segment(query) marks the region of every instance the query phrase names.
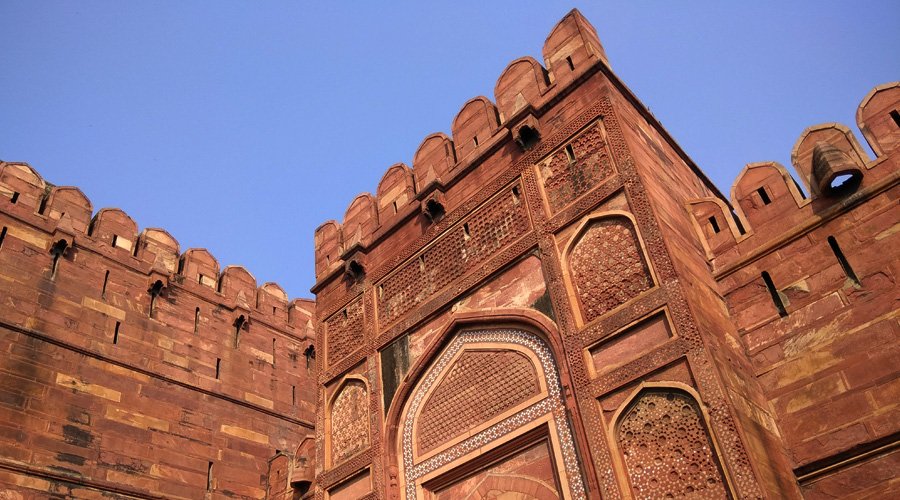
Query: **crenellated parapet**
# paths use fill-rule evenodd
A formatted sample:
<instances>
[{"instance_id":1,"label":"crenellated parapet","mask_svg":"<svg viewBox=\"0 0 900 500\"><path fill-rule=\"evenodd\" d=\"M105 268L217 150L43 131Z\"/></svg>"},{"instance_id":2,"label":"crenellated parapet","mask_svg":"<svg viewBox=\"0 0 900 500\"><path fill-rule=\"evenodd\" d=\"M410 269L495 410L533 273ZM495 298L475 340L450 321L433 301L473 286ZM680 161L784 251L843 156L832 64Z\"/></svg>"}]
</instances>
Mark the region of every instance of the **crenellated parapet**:
<instances>
[{"instance_id":1,"label":"crenellated parapet","mask_svg":"<svg viewBox=\"0 0 900 500\"><path fill-rule=\"evenodd\" d=\"M496 106L487 98L483 96L478 96L466 102L453 120L451 128L457 158L461 161L466 161L469 155L473 155L485 148L499 131L499 118Z\"/></svg>"},{"instance_id":2,"label":"crenellated parapet","mask_svg":"<svg viewBox=\"0 0 900 500\"><path fill-rule=\"evenodd\" d=\"M864 137L877 156L882 157L895 150L900 142L900 112L897 108L897 102L900 98L900 81L877 86L866 95L857 110L856 121Z\"/></svg>"},{"instance_id":3,"label":"crenellated parapet","mask_svg":"<svg viewBox=\"0 0 900 500\"><path fill-rule=\"evenodd\" d=\"M415 184L413 172L408 166L399 162L387 170L380 181L376 192L378 216L378 220L386 220L399 212L400 208L408 206L415 196Z\"/></svg>"},{"instance_id":4,"label":"crenellated parapet","mask_svg":"<svg viewBox=\"0 0 900 500\"><path fill-rule=\"evenodd\" d=\"M494 89L494 100L484 96L475 97L465 103L450 124L450 135L438 132L427 135L414 154L411 168L401 163L388 167L374 195L362 193L349 204L342 222L327 221L316 230L315 237L317 291L327 281L353 266L364 266L365 256L379 240L405 224L415 226L413 237L419 236L429 226L461 204L468 195L452 196L446 195L452 188L494 153L508 154L506 147L521 151L530 149L541 137L540 125L535 118L536 111L548 106L591 68L608 62L595 30L577 10L573 10L554 27L543 46L544 65L529 56L514 60L501 72Z\"/></svg>"},{"instance_id":5,"label":"crenellated parapet","mask_svg":"<svg viewBox=\"0 0 900 500\"><path fill-rule=\"evenodd\" d=\"M695 199L686 204L693 217L695 226L716 274L726 274L747 260L772 250L781 242L789 240L809 229L823 223L870 196L888 189L900 180L896 151L900 142L900 81L875 87L864 99L857 110L858 127L877 157L871 159L848 127L838 123L827 123L809 127L800 135L791 153L791 161L799 177L799 184L785 167L775 162L752 163L745 166L732 185L730 207L722 200L715 198Z\"/></svg>"},{"instance_id":6,"label":"crenellated parapet","mask_svg":"<svg viewBox=\"0 0 900 500\"><path fill-rule=\"evenodd\" d=\"M441 179L446 179L456 162L455 148L452 141L446 134L438 132L428 136L422 141L413 158L414 187L423 191L430 188L432 184L439 183Z\"/></svg>"},{"instance_id":7,"label":"crenellated parapet","mask_svg":"<svg viewBox=\"0 0 900 500\"><path fill-rule=\"evenodd\" d=\"M279 285L270 282L258 287L255 279L244 267L228 266L222 271L216 258L206 249L189 249L181 253L178 241L162 228L147 228L140 231L136 222L119 208L103 208L94 213L91 201L77 187L55 186L47 182L27 163L0 162L0 196L4 198L2 210L22 223L28 230L8 228L9 234L30 237L31 242L43 245L49 262L55 249L63 252L73 248L94 253L146 276L147 284L134 292L134 296L143 297L159 282L158 293L175 284L225 308L244 310L255 318L276 327L289 326L291 315L308 316L310 311L299 311Z\"/></svg>"},{"instance_id":8,"label":"crenellated parapet","mask_svg":"<svg viewBox=\"0 0 900 500\"><path fill-rule=\"evenodd\" d=\"M502 72L495 85L494 93L501 122L505 122L516 116L519 111L541 100L542 95L546 93L550 83L549 73L540 63L531 57L522 57L511 62Z\"/></svg>"},{"instance_id":9,"label":"crenellated parapet","mask_svg":"<svg viewBox=\"0 0 900 500\"><path fill-rule=\"evenodd\" d=\"M600 60L608 65L606 54L595 29L576 8L560 21L553 29L545 41L542 54L552 83L563 84L575 79L577 75L576 69Z\"/></svg>"}]
</instances>

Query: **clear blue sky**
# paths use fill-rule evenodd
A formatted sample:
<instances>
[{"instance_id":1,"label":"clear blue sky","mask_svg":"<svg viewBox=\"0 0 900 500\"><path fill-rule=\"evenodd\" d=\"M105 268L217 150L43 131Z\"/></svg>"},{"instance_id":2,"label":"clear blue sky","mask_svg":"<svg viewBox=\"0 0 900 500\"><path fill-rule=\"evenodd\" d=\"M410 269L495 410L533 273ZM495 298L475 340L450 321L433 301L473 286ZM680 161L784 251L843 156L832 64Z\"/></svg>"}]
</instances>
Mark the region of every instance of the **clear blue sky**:
<instances>
[{"instance_id":1,"label":"clear blue sky","mask_svg":"<svg viewBox=\"0 0 900 500\"><path fill-rule=\"evenodd\" d=\"M725 193L743 164L772 159L789 165L790 148L805 126L835 120L854 127L855 106L872 86L900 78L900 1L725 2L721 1L523 2L308 2L163 1L157 2L0 0L3 40L0 44L0 160L29 162L52 184L79 186L98 208L121 207L143 227L165 227L183 248L206 247L225 265L244 264L260 283L276 280L292 297L307 296L313 281L313 230L326 219L342 219L346 206L358 192L374 191L385 168L398 161L409 163L421 140L432 131L449 132L450 122L466 99L481 94L491 97L495 80L510 60L528 54L540 59L541 44L555 23L575 6L596 26L613 68Z\"/></svg>"}]
</instances>

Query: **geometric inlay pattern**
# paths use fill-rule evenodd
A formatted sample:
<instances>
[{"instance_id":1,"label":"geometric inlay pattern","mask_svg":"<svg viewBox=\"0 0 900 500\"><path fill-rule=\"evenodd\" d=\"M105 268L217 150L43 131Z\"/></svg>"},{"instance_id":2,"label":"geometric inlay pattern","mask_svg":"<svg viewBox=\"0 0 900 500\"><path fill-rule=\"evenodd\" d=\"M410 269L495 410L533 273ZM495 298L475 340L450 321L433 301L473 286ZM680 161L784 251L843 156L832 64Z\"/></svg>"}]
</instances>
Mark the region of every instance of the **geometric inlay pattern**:
<instances>
[{"instance_id":1,"label":"geometric inlay pattern","mask_svg":"<svg viewBox=\"0 0 900 500\"><path fill-rule=\"evenodd\" d=\"M709 435L705 422L694 398L678 390L658 391L653 390L642 393L621 420L617 430L617 437L624 459L635 498L731 498Z\"/></svg>"},{"instance_id":2,"label":"geometric inlay pattern","mask_svg":"<svg viewBox=\"0 0 900 500\"><path fill-rule=\"evenodd\" d=\"M369 422L368 399L366 387L362 381L350 379L343 387L334 401L331 412L331 450L332 464L339 463L367 448L369 444Z\"/></svg>"},{"instance_id":3,"label":"geometric inlay pattern","mask_svg":"<svg viewBox=\"0 0 900 500\"><path fill-rule=\"evenodd\" d=\"M569 488L566 497L578 500L586 498L585 490L562 395L557 366L552 352L544 341L532 333L515 329L467 331L457 334L419 381L403 414L401 444L405 499L411 500L416 498L416 481L428 474L467 454L489 446L493 441L524 427L549 414L552 418L562 456L560 462L568 480ZM483 430L438 453L419 462L415 461L413 429L415 425L415 416L429 391L458 352L473 343L514 344L528 349L536 355L540 363L540 375L545 379L548 396L526 407Z\"/></svg>"},{"instance_id":4,"label":"geometric inlay pattern","mask_svg":"<svg viewBox=\"0 0 900 500\"><path fill-rule=\"evenodd\" d=\"M551 213L555 213L585 193L605 179L614 174L610 153L603 137L602 123L599 122L567 144L571 149L562 148L541 163L540 168L546 194Z\"/></svg>"},{"instance_id":5,"label":"geometric inlay pattern","mask_svg":"<svg viewBox=\"0 0 900 500\"><path fill-rule=\"evenodd\" d=\"M610 216L591 222L571 251L569 262L572 278L580 301L582 313L585 322L589 322L649 289L654 285L632 224L628 218L621 216Z\"/></svg>"},{"instance_id":6,"label":"geometric inlay pattern","mask_svg":"<svg viewBox=\"0 0 900 500\"><path fill-rule=\"evenodd\" d=\"M464 352L452 366L424 405L418 420L418 445L420 454L425 453L482 423L518 405L539 394L540 390L536 368L527 356L517 351L473 351Z\"/></svg>"},{"instance_id":7,"label":"geometric inlay pattern","mask_svg":"<svg viewBox=\"0 0 900 500\"><path fill-rule=\"evenodd\" d=\"M468 217L445 232L415 258L411 259L377 285L378 320L380 325L387 325L405 313L432 296L451 282L467 272L477 268L501 249L526 233L531 226L525 205L514 193L521 189L518 185L512 189L499 194L476 210Z\"/></svg>"}]
</instances>

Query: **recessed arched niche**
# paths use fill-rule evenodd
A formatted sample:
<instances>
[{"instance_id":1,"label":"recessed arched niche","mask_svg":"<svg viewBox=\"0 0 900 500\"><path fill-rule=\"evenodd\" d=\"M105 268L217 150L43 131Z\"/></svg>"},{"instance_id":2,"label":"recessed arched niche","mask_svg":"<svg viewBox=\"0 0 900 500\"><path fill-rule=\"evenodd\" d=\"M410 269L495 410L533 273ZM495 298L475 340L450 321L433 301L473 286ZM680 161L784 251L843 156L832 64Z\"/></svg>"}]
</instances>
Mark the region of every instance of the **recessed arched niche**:
<instances>
[{"instance_id":1,"label":"recessed arched niche","mask_svg":"<svg viewBox=\"0 0 900 500\"><path fill-rule=\"evenodd\" d=\"M361 377L351 376L342 381L339 387L335 392L328 409L327 432L327 463L333 465L341 463L363 451L369 447L370 439L368 395L368 388L366 382Z\"/></svg>"},{"instance_id":2,"label":"recessed arched niche","mask_svg":"<svg viewBox=\"0 0 900 500\"><path fill-rule=\"evenodd\" d=\"M578 306L582 323L588 323L619 307L654 287L654 280L641 242L631 218L623 212L614 212L592 216L584 221L565 251L567 273L572 294Z\"/></svg>"},{"instance_id":3,"label":"recessed arched niche","mask_svg":"<svg viewBox=\"0 0 900 500\"><path fill-rule=\"evenodd\" d=\"M472 492L487 489L494 492L493 498L522 498L515 494L535 492L535 485L542 485L547 498L585 498L585 492L574 451L573 433L567 421L557 365L553 352L541 335L519 327L474 327L452 334L445 347L422 368L410 372L412 383L399 415L398 434L398 460L402 498L410 499L423 497L439 499L462 498Z\"/></svg>"},{"instance_id":4,"label":"recessed arched niche","mask_svg":"<svg viewBox=\"0 0 900 500\"><path fill-rule=\"evenodd\" d=\"M623 408L616 421L614 436L633 496L637 498L734 498L705 415L697 399L689 391L676 387L650 386L640 389Z\"/></svg>"}]
</instances>

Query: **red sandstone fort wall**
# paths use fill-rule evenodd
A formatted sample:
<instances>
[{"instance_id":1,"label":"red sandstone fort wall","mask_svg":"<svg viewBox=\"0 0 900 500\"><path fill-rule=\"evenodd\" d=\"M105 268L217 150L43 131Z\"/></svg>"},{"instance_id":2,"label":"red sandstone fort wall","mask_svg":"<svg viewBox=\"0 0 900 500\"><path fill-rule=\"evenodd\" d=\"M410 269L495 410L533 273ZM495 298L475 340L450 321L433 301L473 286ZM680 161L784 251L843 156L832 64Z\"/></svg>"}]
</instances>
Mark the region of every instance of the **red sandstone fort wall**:
<instances>
[{"instance_id":1,"label":"red sandstone fort wall","mask_svg":"<svg viewBox=\"0 0 900 500\"><path fill-rule=\"evenodd\" d=\"M721 203L697 200L690 205L720 288L753 368L779 426L784 446L808 498L829 498L853 491L873 497L886 496L897 487L893 472L900 459L895 451L900 423L897 401L898 298L898 155L900 127L889 115L900 105L900 83L878 86L863 101L857 112L858 126L877 156L871 160L853 134L841 124L825 124L808 128L799 138L791 155L806 195L783 166L775 163L748 164L733 185L731 201L744 232L739 231ZM845 193L824 194L813 173L816 162L837 172L859 172L858 186ZM710 216L725 222L717 233L711 226ZM830 149L839 153L826 156L821 153ZM771 287L764 281L763 272L771 281Z\"/></svg>"},{"instance_id":2,"label":"red sandstone fort wall","mask_svg":"<svg viewBox=\"0 0 900 500\"><path fill-rule=\"evenodd\" d=\"M313 426L315 361L304 354L313 342L312 302L291 301L274 282L258 286L253 276L239 266L222 269L206 250L191 249L179 254L178 243L162 229L147 229L139 233L135 222L117 208L94 212L89 200L76 188L49 185L27 164L1 163L0 174L2 240L0 244L0 394L2 398L0 425L0 490L6 499L61 494L81 498L111 493L144 498L199 498L205 495L262 498L265 494L269 459L280 449L292 455Z\"/></svg>"}]
</instances>

